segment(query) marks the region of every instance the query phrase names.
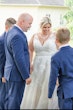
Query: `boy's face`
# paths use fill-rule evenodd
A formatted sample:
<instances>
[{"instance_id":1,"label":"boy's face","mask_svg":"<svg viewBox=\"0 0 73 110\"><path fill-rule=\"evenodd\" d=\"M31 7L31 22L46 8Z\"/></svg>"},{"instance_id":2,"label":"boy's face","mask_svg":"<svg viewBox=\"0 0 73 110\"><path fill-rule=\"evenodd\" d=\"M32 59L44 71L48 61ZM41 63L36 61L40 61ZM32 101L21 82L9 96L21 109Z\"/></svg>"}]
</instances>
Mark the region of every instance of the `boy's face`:
<instances>
[{"instance_id":1,"label":"boy's face","mask_svg":"<svg viewBox=\"0 0 73 110\"><path fill-rule=\"evenodd\" d=\"M55 41L57 49L59 49L60 44L57 38L56 39Z\"/></svg>"}]
</instances>

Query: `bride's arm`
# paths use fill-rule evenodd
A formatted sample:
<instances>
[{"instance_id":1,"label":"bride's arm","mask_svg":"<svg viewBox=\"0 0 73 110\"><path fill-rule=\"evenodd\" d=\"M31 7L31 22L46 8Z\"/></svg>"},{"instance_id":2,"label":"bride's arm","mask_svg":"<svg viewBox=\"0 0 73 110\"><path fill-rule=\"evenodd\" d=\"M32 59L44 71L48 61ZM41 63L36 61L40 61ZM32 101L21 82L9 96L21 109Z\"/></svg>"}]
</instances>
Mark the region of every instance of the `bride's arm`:
<instances>
[{"instance_id":1,"label":"bride's arm","mask_svg":"<svg viewBox=\"0 0 73 110\"><path fill-rule=\"evenodd\" d=\"M30 61L30 74L33 70L33 57L34 49L33 42L34 36L32 36L32 38L30 40L28 45L29 49Z\"/></svg>"}]
</instances>

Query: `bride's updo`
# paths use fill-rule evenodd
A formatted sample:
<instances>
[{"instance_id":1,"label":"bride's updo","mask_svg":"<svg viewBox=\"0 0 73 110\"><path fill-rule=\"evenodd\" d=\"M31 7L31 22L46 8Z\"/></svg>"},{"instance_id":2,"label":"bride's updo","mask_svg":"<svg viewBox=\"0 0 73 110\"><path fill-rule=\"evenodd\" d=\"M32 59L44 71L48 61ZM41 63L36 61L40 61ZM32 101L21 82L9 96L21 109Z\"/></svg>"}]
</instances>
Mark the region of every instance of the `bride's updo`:
<instances>
[{"instance_id":1,"label":"bride's updo","mask_svg":"<svg viewBox=\"0 0 73 110\"><path fill-rule=\"evenodd\" d=\"M40 25L41 29L44 25L49 24L50 24L50 27L52 25L51 22L50 18L47 16L46 16L42 18Z\"/></svg>"}]
</instances>

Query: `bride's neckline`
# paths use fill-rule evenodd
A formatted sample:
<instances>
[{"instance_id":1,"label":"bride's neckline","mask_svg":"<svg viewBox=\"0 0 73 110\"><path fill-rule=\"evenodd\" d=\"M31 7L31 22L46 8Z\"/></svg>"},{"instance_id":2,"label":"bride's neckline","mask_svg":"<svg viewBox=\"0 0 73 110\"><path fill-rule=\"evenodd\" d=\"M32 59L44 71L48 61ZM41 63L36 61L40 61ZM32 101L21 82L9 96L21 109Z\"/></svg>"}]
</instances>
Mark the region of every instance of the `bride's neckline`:
<instances>
[{"instance_id":1,"label":"bride's neckline","mask_svg":"<svg viewBox=\"0 0 73 110\"><path fill-rule=\"evenodd\" d=\"M50 36L48 35L44 35L40 34L39 37L44 40L48 38Z\"/></svg>"},{"instance_id":2,"label":"bride's neckline","mask_svg":"<svg viewBox=\"0 0 73 110\"><path fill-rule=\"evenodd\" d=\"M37 37L38 35L38 39L41 45L43 46L45 43L49 38L52 33L48 34L49 35L44 35L40 33L38 33Z\"/></svg>"}]
</instances>

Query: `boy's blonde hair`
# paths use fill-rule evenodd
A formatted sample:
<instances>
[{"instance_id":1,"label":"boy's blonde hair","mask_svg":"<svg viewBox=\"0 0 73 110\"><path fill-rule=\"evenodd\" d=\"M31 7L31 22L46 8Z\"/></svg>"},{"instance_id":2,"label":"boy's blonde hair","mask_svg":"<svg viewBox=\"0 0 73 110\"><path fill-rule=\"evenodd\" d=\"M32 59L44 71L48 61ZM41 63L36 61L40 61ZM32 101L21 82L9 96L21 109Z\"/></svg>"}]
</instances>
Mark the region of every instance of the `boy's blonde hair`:
<instances>
[{"instance_id":1,"label":"boy's blonde hair","mask_svg":"<svg viewBox=\"0 0 73 110\"><path fill-rule=\"evenodd\" d=\"M58 39L58 40L61 44L65 44L65 43L69 42L70 38L70 32L68 28L59 28L56 33L56 39Z\"/></svg>"}]
</instances>

